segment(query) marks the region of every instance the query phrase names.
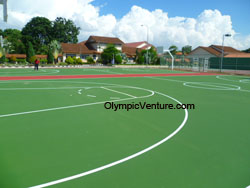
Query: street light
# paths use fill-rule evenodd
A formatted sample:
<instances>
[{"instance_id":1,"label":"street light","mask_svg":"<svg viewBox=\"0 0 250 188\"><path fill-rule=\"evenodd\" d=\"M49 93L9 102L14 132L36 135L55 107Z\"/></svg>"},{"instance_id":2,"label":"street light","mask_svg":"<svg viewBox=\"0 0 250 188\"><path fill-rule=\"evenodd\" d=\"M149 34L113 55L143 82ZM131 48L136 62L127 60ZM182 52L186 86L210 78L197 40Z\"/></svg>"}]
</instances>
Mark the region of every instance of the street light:
<instances>
[{"instance_id":1,"label":"street light","mask_svg":"<svg viewBox=\"0 0 250 188\"><path fill-rule=\"evenodd\" d=\"M145 26L147 29L147 44L149 44L148 41L149 40L148 37L149 29L147 25L141 25L142 27ZM148 47L147 50L147 59L146 63L149 64L149 60L148 62L149 59L148 54Z\"/></svg>"},{"instance_id":2,"label":"street light","mask_svg":"<svg viewBox=\"0 0 250 188\"><path fill-rule=\"evenodd\" d=\"M224 55L224 37L231 37L231 34L223 34L222 47L221 61L220 68L220 72L222 72L223 59Z\"/></svg>"}]
</instances>

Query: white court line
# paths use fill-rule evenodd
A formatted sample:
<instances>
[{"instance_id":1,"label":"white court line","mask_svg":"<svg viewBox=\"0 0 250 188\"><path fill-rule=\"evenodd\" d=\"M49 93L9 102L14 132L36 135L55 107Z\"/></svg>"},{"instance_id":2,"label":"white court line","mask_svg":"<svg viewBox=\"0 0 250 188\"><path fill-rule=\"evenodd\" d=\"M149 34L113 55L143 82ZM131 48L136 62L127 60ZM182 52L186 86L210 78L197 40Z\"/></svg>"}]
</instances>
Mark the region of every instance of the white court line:
<instances>
[{"instance_id":1,"label":"white court line","mask_svg":"<svg viewBox=\"0 0 250 188\"><path fill-rule=\"evenodd\" d=\"M0 115L0 118L5 117L16 116L20 115L36 113L43 112L59 110L65 109L74 108L80 107L93 105L100 104L104 104L106 102L118 102L127 100L145 98L149 97L154 95L154 92L150 90L145 89L143 90L148 91L152 93L149 95L137 97L128 94L122 93L121 92L119 93L132 97L130 98L121 99L110 101L103 101L99 102L91 103L76 105L66 106L64 107L60 107L45 109L31 111L23 112L8 114ZM107 90L112 91L117 93L119 92L111 89L107 89L106 87ZM129 87L132 88L137 88L135 87ZM102 88L101 86L100 88Z\"/></svg>"},{"instance_id":2,"label":"white court line","mask_svg":"<svg viewBox=\"0 0 250 188\"><path fill-rule=\"evenodd\" d=\"M250 82L244 82L243 80L243 82L240 80L235 80L224 78L227 77L233 77L244 78L244 76L236 76L228 75L220 76L222 75L217 75L216 78L222 80L234 82L240 83L239 82L247 84L250 83Z\"/></svg>"},{"instance_id":3,"label":"white court line","mask_svg":"<svg viewBox=\"0 0 250 188\"><path fill-rule=\"evenodd\" d=\"M177 80L169 79L165 79L154 77L146 77L144 78L149 78L159 80L171 81L184 83L182 82L188 82L186 81Z\"/></svg>"},{"instance_id":4,"label":"white court line","mask_svg":"<svg viewBox=\"0 0 250 188\"><path fill-rule=\"evenodd\" d=\"M113 73L113 74L123 74L123 73L113 72L113 71L109 71L109 70L100 70L100 69L88 69L88 70L94 70L94 71L98 71L98 72L107 72L107 73ZM87 69L86 69L87 70Z\"/></svg>"},{"instance_id":5,"label":"white court line","mask_svg":"<svg viewBox=\"0 0 250 188\"><path fill-rule=\"evenodd\" d=\"M186 108L185 111L185 115L184 119L181 124L176 130L166 137L160 141L154 144L149 147L134 154L117 161L111 163L94 169L88 171L75 175L57 180L43 184L35 186L29 187L32 188L41 188L46 187L57 184L72 180L89 175L106 169L114 166L120 164L137 157L155 148L164 143L170 139L174 136L183 128L187 121L188 117L188 112ZM173 100L181 105L183 104L176 99L172 97L159 92L153 92L163 96L164 96Z\"/></svg>"},{"instance_id":6,"label":"white court line","mask_svg":"<svg viewBox=\"0 0 250 188\"><path fill-rule=\"evenodd\" d=\"M208 88L211 90L221 90L226 91L224 90L233 91L239 91L246 92L250 92L250 90L245 90L240 87L241 86L232 85L230 85L238 88L240 89L232 89L234 88L230 89L216 89ZM171 81L185 83L191 83L193 82L184 81L169 79L164 79L153 77L145 77L143 78L147 78L159 80ZM215 77L218 79L229 81L238 82L240 81L231 80L227 79L222 79L218 76ZM199 87L195 87L200 89L204 89L206 88ZM220 84L222 83L217 83ZM195 83L194 81L193 83Z\"/></svg>"},{"instance_id":7,"label":"white court line","mask_svg":"<svg viewBox=\"0 0 250 188\"><path fill-rule=\"evenodd\" d=\"M185 86L195 88L207 89L212 90L240 90L241 88L239 86L233 85L224 84L216 83L200 82L187 82L182 84ZM197 85L203 86L204 87L194 86ZM215 85L210 85L213 84L218 84L217 86ZM232 86L230 87L224 87L226 86ZM225 85L223 86L218 86L220 85ZM208 88L210 87L215 87L213 88ZM210 86L208 87L205 86Z\"/></svg>"},{"instance_id":8,"label":"white court line","mask_svg":"<svg viewBox=\"0 0 250 188\"><path fill-rule=\"evenodd\" d=\"M97 96L91 95L86 95L89 97L95 98Z\"/></svg>"},{"instance_id":9,"label":"white court line","mask_svg":"<svg viewBox=\"0 0 250 188\"><path fill-rule=\"evenodd\" d=\"M82 89L80 89L79 91L78 89L78 94L82 94L81 91L82 93Z\"/></svg>"},{"instance_id":10,"label":"white court line","mask_svg":"<svg viewBox=\"0 0 250 188\"><path fill-rule=\"evenodd\" d=\"M107 90L121 94L134 98L138 98L134 96L126 93L121 92L114 90L104 87L100 87L102 88L106 90Z\"/></svg>"},{"instance_id":11,"label":"white court line","mask_svg":"<svg viewBox=\"0 0 250 188\"><path fill-rule=\"evenodd\" d=\"M82 89L82 88L86 89L101 88L97 86L95 87L66 87L50 88L0 88L0 92L1 90L5 91L6 89L6 91L11 90L55 90L70 89ZM114 86L103 86L106 87L116 87Z\"/></svg>"}]
</instances>

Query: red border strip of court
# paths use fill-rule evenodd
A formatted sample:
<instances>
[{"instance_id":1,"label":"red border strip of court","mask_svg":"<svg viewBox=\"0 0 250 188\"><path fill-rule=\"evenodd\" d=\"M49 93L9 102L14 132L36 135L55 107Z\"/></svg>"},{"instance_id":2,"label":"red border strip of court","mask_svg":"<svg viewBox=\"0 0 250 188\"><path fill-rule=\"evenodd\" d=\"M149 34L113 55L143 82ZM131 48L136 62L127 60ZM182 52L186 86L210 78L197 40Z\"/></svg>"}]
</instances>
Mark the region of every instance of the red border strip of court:
<instances>
[{"instance_id":1,"label":"red border strip of court","mask_svg":"<svg viewBox=\"0 0 250 188\"><path fill-rule=\"evenodd\" d=\"M66 75L48 76L20 76L4 77L0 77L0 80L36 80L53 79L73 79L100 78L113 78L132 77L159 77L178 76L204 76L213 75L217 75L219 74L211 73L177 73L173 74L114 74L96 75Z\"/></svg>"}]
</instances>

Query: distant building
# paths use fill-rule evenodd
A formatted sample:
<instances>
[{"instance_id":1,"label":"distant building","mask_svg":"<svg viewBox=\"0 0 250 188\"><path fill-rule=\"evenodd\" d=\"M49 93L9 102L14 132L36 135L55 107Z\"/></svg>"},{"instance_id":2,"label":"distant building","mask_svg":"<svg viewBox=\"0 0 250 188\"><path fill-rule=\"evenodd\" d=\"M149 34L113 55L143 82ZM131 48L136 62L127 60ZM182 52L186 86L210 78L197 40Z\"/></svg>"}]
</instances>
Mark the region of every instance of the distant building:
<instances>
[{"instance_id":1,"label":"distant building","mask_svg":"<svg viewBox=\"0 0 250 188\"><path fill-rule=\"evenodd\" d=\"M106 45L112 44L120 51L125 54L130 60L134 60L136 55L136 52L139 52L144 49L150 49L153 45L150 44L144 41L140 42L129 43L125 43L118 38L109 37L95 36L90 36L87 40L76 44L68 43L61 43L62 49L62 53L63 59L61 60L65 61L68 56L80 58L84 61L85 61L88 56L92 56L95 61L99 59L103 50L108 46Z\"/></svg>"},{"instance_id":2,"label":"distant building","mask_svg":"<svg viewBox=\"0 0 250 188\"><path fill-rule=\"evenodd\" d=\"M212 45L208 47L206 47L200 46L195 49L189 54L187 56L188 58L199 59L199 58L203 59L207 59L207 60L212 57L221 57L222 55L222 46L216 45ZM225 58L245 58L250 58L250 53L245 53L233 48L228 46L224 46L224 53L223 53Z\"/></svg>"},{"instance_id":3,"label":"distant building","mask_svg":"<svg viewBox=\"0 0 250 188\"><path fill-rule=\"evenodd\" d=\"M143 42L139 42L127 43L122 46L122 52L130 59L128 60L134 61L136 56L137 51L138 53L142 51L143 50L149 50L152 46L153 48L153 45L146 42L147 41L141 41Z\"/></svg>"},{"instance_id":4,"label":"distant building","mask_svg":"<svg viewBox=\"0 0 250 188\"><path fill-rule=\"evenodd\" d=\"M107 46L107 45L112 44L119 50L122 51L122 45L125 43L118 38L108 37L94 36L90 36L87 41L84 41L77 44L67 43L61 43L62 48L62 52L63 60L64 62L68 56L80 58L84 61L89 56L93 57L94 60L96 60L101 57L100 56L103 51Z\"/></svg>"}]
</instances>

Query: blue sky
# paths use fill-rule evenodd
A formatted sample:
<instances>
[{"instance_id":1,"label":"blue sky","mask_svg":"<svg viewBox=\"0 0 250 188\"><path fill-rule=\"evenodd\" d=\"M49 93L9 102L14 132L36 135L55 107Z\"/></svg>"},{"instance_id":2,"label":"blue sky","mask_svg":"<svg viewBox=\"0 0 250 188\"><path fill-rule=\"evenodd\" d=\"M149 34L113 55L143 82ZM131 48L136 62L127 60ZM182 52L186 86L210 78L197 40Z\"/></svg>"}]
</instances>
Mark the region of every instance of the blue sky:
<instances>
[{"instance_id":1,"label":"blue sky","mask_svg":"<svg viewBox=\"0 0 250 188\"><path fill-rule=\"evenodd\" d=\"M233 24L233 28L236 32L241 34L246 35L250 34L250 0L204 0L206 1L200 0L189 0L191 1L183 0L174 1L172 0L127 0L120 1L114 0L96 0L91 4L101 7L100 12L101 15L111 14L115 15L118 19L122 17L127 14L133 5L136 5L149 10L152 11L156 9L162 9L163 11L168 13L169 17L173 17L177 16L184 17L190 17L195 18L202 12L206 9L213 9L211 10L217 9L224 15L230 15Z\"/></svg>"},{"instance_id":2,"label":"blue sky","mask_svg":"<svg viewBox=\"0 0 250 188\"><path fill-rule=\"evenodd\" d=\"M8 23L4 23L0 13L0 29L11 28L16 28L21 30L34 16L42 16L54 21L58 17L63 17L71 20L81 29L78 37L79 41L85 40L91 35L117 37L126 42L135 42L147 40L147 33L150 43L156 46L163 46L167 48L172 45L176 45L180 48L186 45L190 45L194 48L200 46L208 46L212 44L221 45L222 41L222 36L226 33L232 34L232 37L226 39L224 44L239 49L246 49L250 47L250 0L208 0L204 1L200 0L181 0L175 1L171 0L125 0L121 1L115 0L37 0L35 4L33 0L8 0ZM144 29L146 25L148 29Z\"/></svg>"}]
</instances>

